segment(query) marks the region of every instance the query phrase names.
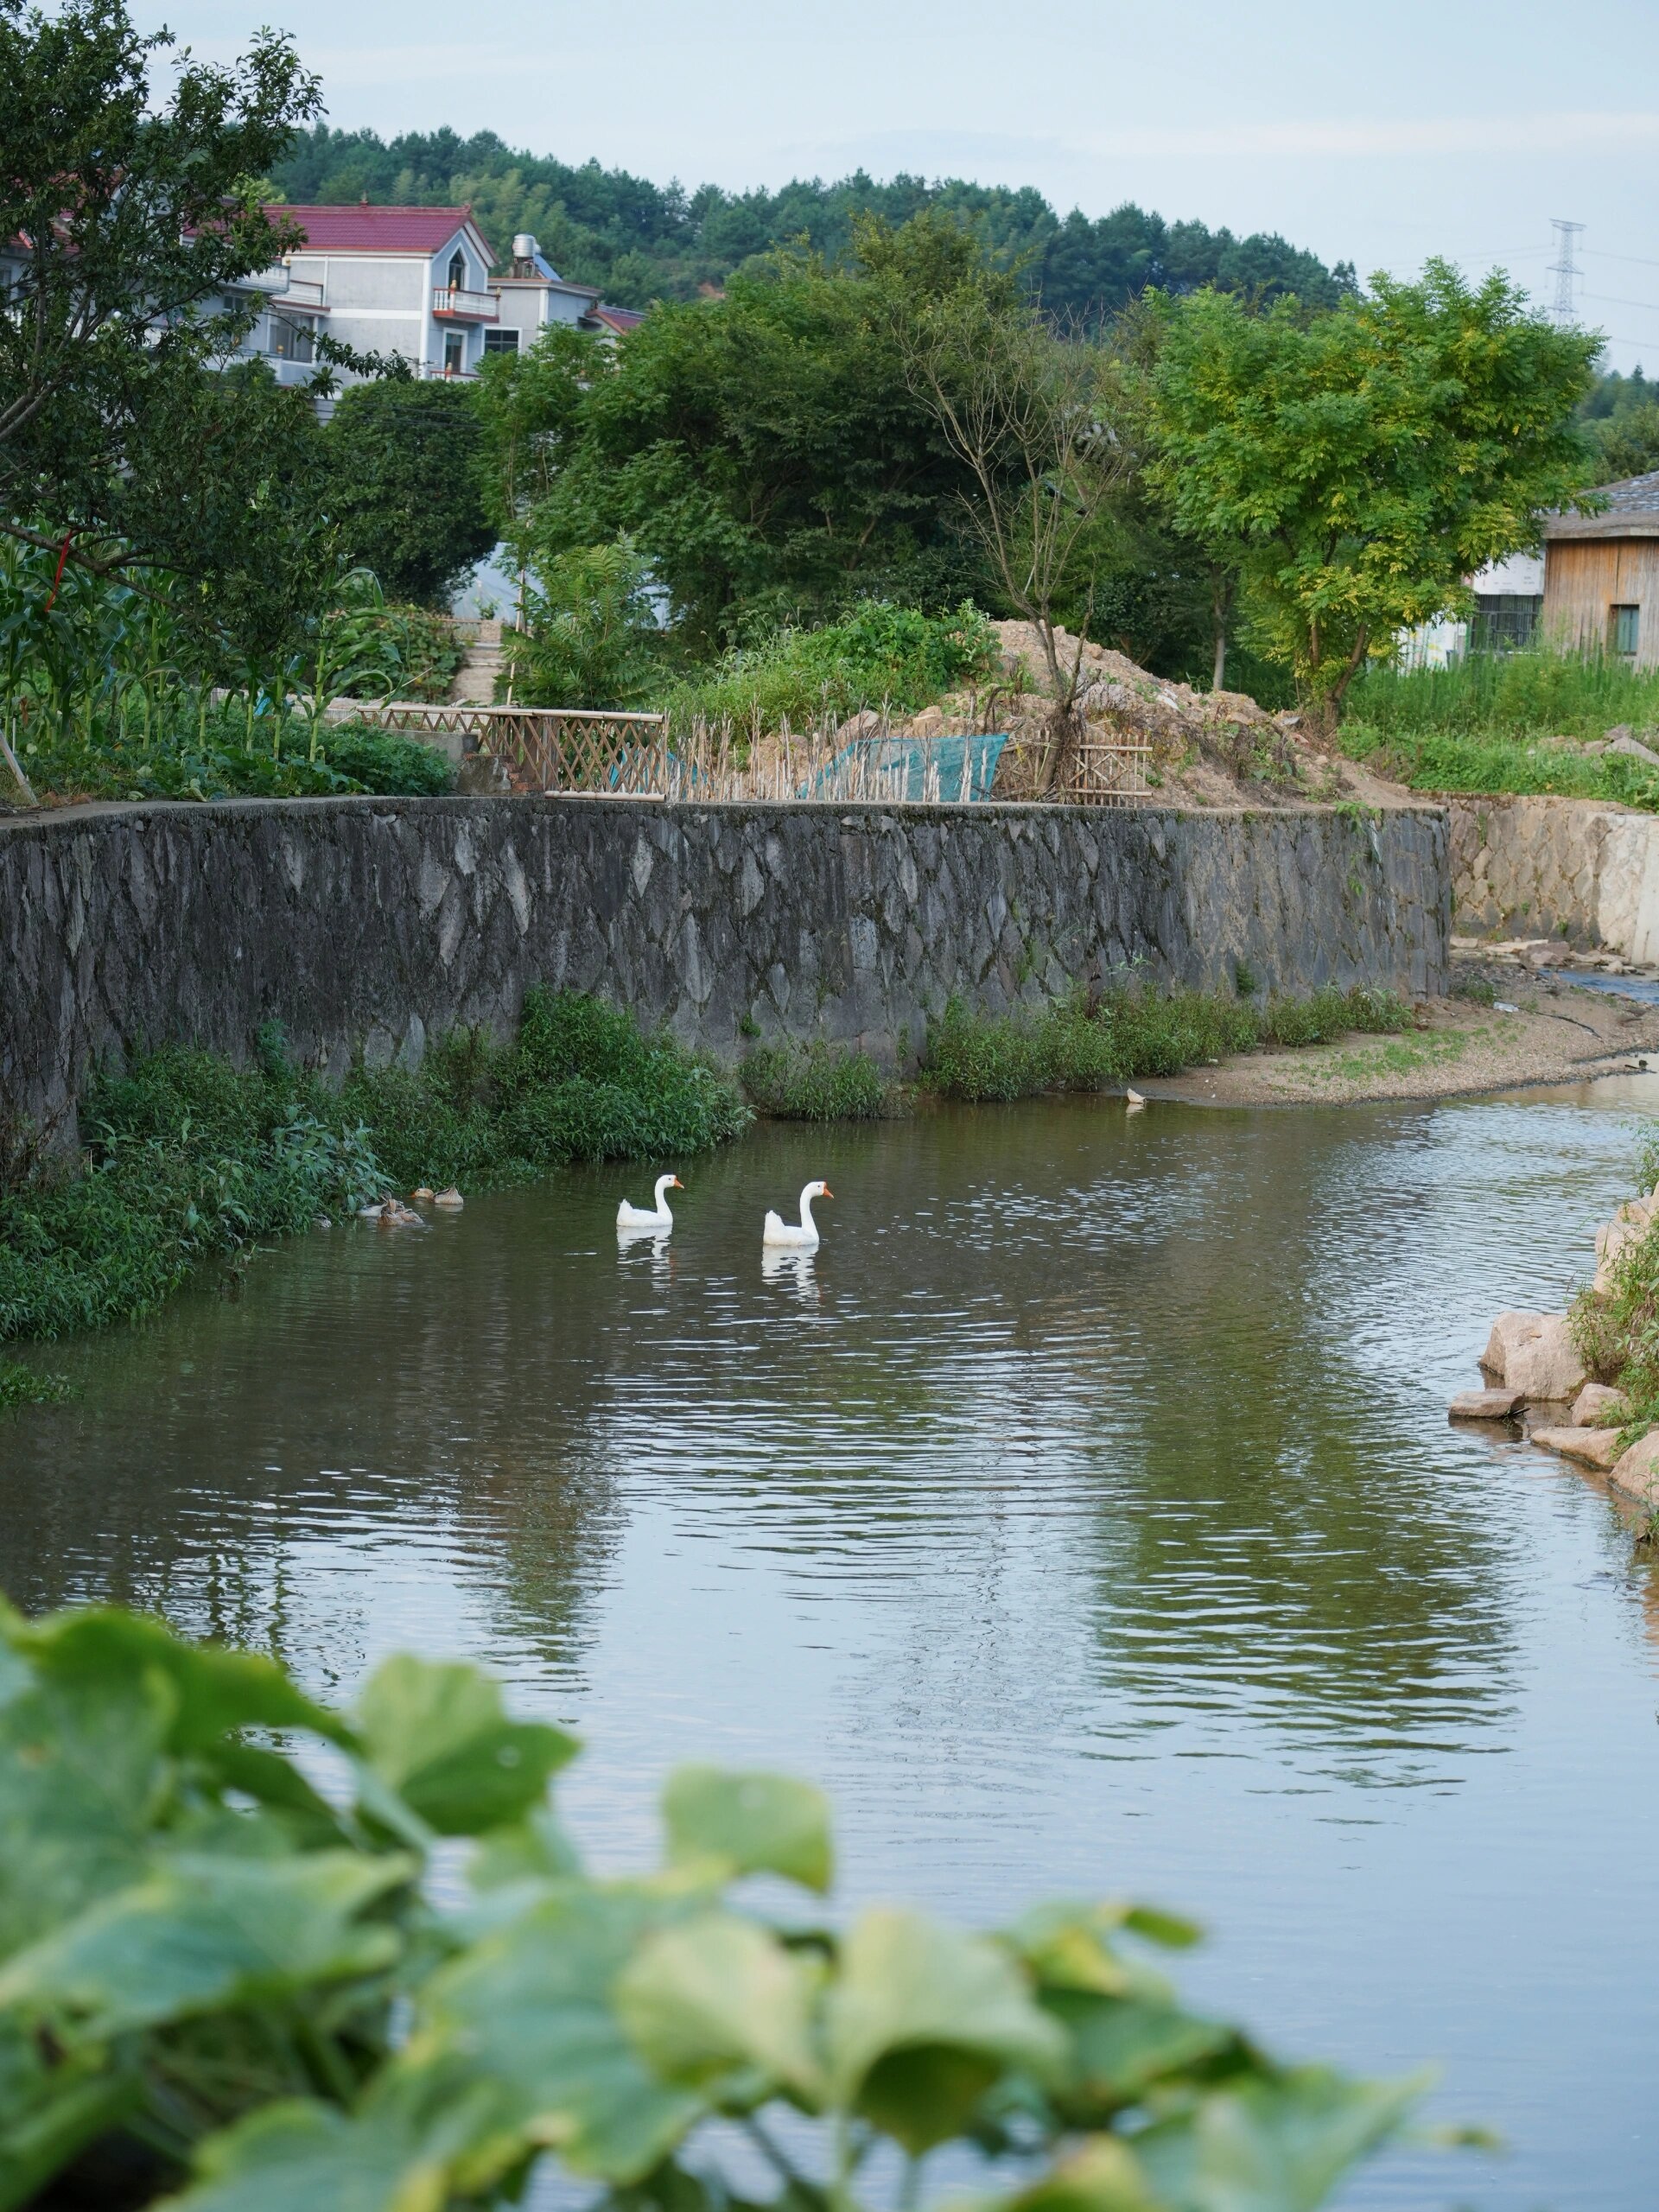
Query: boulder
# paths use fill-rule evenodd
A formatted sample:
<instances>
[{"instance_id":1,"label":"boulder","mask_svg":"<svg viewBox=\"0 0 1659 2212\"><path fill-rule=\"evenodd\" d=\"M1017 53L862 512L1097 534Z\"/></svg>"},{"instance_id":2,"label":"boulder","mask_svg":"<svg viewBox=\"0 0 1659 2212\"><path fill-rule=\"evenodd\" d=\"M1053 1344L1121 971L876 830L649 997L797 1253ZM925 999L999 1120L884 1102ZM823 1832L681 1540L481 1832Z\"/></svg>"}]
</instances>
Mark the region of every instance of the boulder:
<instances>
[{"instance_id":1,"label":"boulder","mask_svg":"<svg viewBox=\"0 0 1659 2212\"><path fill-rule=\"evenodd\" d=\"M1570 1401L1577 1398L1588 1379L1585 1362L1575 1344L1565 1316L1543 1317L1539 1330L1507 1354L1504 1377L1506 1383L1523 1392L1528 1402Z\"/></svg>"},{"instance_id":2,"label":"boulder","mask_svg":"<svg viewBox=\"0 0 1659 2212\"><path fill-rule=\"evenodd\" d=\"M1536 1338L1548 1316L1527 1310L1513 1310L1499 1314L1493 1325L1485 1350L1478 1361L1482 1368L1502 1381L1508 1381L1507 1363L1510 1352Z\"/></svg>"},{"instance_id":3,"label":"boulder","mask_svg":"<svg viewBox=\"0 0 1659 2212\"><path fill-rule=\"evenodd\" d=\"M1612 1387L1595 1382L1586 1384L1573 1403L1570 1418L1573 1425L1580 1427L1622 1427L1627 1417L1626 1403L1622 1392Z\"/></svg>"},{"instance_id":4,"label":"boulder","mask_svg":"<svg viewBox=\"0 0 1659 2212\"><path fill-rule=\"evenodd\" d=\"M1605 1471L1610 1471L1619 1459L1620 1430L1554 1427L1532 1429L1528 1441L1573 1460Z\"/></svg>"},{"instance_id":5,"label":"boulder","mask_svg":"<svg viewBox=\"0 0 1659 2212\"><path fill-rule=\"evenodd\" d=\"M1598 1229L1596 1238L1597 1267L1593 1287L1597 1295L1605 1296L1612 1291L1615 1265L1624 1251L1647 1236L1659 1211L1659 1192L1621 1205L1611 1221Z\"/></svg>"},{"instance_id":6,"label":"boulder","mask_svg":"<svg viewBox=\"0 0 1659 2212\"><path fill-rule=\"evenodd\" d=\"M1523 1402L1521 1390L1503 1387L1465 1391L1453 1398L1449 1406L1448 1419L1453 1421L1485 1421L1507 1419L1515 1414Z\"/></svg>"},{"instance_id":7,"label":"boulder","mask_svg":"<svg viewBox=\"0 0 1659 2212\"><path fill-rule=\"evenodd\" d=\"M1651 1431L1630 1447L1611 1469L1609 1479L1613 1488L1648 1507L1659 1507L1659 1430Z\"/></svg>"}]
</instances>

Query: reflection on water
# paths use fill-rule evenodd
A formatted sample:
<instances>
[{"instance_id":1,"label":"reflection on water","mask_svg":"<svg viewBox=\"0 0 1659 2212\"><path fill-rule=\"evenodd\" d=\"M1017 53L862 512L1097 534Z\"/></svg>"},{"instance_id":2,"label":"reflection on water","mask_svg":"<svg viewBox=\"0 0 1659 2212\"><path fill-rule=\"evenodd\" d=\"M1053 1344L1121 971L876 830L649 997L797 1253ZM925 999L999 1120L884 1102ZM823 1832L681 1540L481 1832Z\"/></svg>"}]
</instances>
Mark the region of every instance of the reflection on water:
<instances>
[{"instance_id":1,"label":"reflection on water","mask_svg":"<svg viewBox=\"0 0 1659 2212\"><path fill-rule=\"evenodd\" d=\"M688 1753L810 1770L836 1791L850 1894L906 1892L987 1919L1039 1891L1135 1890L1198 1911L1217 1933L1188 1978L1291 2047L1381 2070L1440 2056L1444 2111L1497 2124L1514 2144L1502 2164L1395 2159L1361 2185L1355 2204L1645 2207L1659 1987L1655 1585L1599 1485L1510 1441L1447 1427L1444 1409L1502 1305L1558 1305L1636 1156L1628 1116L1573 1100L1250 1114L1084 1103L944 1114L868 1129L765 1131L718 1160L690 1162L672 1238L614 1235L626 1170L473 1203L419 1238L353 1225L260 1260L235 1302L194 1295L144 1329L53 1354L86 1384L80 1404L29 1412L0 1429L4 1586L31 1607L100 1594L162 1606L182 1624L275 1648L320 1687L345 1690L390 1646L478 1652L514 1680L519 1702L582 1726L593 1746L568 1787L574 1820L613 1858L648 1851L656 1779ZM816 1254L762 1253L764 1210L812 1175L828 1175L840 1203Z\"/></svg>"}]
</instances>

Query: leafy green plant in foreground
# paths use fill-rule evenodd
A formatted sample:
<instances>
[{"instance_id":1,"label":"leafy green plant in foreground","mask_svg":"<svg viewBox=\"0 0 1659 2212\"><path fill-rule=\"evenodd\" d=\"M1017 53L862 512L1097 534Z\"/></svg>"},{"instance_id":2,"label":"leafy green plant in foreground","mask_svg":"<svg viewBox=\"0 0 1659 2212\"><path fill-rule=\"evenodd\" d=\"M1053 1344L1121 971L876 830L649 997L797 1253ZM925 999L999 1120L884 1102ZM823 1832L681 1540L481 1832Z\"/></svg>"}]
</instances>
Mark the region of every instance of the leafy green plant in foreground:
<instances>
[{"instance_id":1,"label":"leafy green plant in foreground","mask_svg":"<svg viewBox=\"0 0 1659 2212\"><path fill-rule=\"evenodd\" d=\"M739 1071L745 1095L760 1112L772 1118L824 1122L878 1118L893 1109L893 1090L869 1053L821 1040L807 1043L755 1046L744 1058Z\"/></svg>"},{"instance_id":2,"label":"leafy green plant in foreground","mask_svg":"<svg viewBox=\"0 0 1659 2212\"><path fill-rule=\"evenodd\" d=\"M833 1926L791 1903L768 1913L733 1885L760 1873L821 1897L834 1875L827 1806L816 1789L776 1776L682 1767L663 1790L664 1863L626 1878L586 1871L550 1805L549 1783L576 1748L558 1729L509 1717L495 1683L474 1668L397 1656L379 1668L349 1713L319 1706L269 1660L179 1641L157 1620L88 1609L33 1622L0 1616L0 2211L29 2203L50 2183L111 2212L164 2202L176 2212L434 2212L514 2202L537 2160L556 2161L599 2205L703 2212L736 2202L720 2169L735 2127L775 2175L778 2212L848 2212L890 2201L895 2161L911 2196L932 2152L977 2168L983 2203L1054 2212L1307 2212L1402 2121L1421 2084L1357 2082L1323 2068L1281 2066L1238 2029L1187 2011L1143 1952L1190 1942L1192 1930L1160 1911L1119 1903L1042 1905L993 1934L972 1933L904 1908L872 1908Z\"/></svg>"}]
</instances>

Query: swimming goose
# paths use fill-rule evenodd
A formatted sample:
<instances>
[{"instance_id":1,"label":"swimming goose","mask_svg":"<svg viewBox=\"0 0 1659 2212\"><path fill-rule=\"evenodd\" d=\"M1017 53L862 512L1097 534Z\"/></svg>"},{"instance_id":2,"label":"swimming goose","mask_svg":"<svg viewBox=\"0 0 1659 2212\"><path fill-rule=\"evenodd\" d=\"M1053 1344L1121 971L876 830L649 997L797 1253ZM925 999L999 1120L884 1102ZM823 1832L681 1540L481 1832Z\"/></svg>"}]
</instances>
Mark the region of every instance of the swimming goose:
<instances>
[{"instance_id":1,"label":"swimming goose","mask_svg":"<svg viewBox=\"0 0 1659 2212\"><path fill-rule=\"evenodd\" d=\"M646 1228L665 1230L672 1229L672 1216L666 1202L665 1193L670 1189L683 1190L684 1186L677 1177L671 1173L658 1178L655 1186L654 1206L651 1209L638 1208L625 1200L620 1205L616 1218L617 1228Z\"/></svg>"},{"instance_id":2,"label":"swimming goose","mask_svg":"<svg viewBox=\"0 0 1659 2212\"><path fill-rule=\"evenodd\" d=\"M798 1249L816 1248L820 1240L811 1210L813 1199L834 1198L826 1182L813 1179L803 1187L799 1203L801 1219L798 1225L785 1224L775 1211L767 1211L763 1231L763 1245Z\"/></svg>"}]
</instances>

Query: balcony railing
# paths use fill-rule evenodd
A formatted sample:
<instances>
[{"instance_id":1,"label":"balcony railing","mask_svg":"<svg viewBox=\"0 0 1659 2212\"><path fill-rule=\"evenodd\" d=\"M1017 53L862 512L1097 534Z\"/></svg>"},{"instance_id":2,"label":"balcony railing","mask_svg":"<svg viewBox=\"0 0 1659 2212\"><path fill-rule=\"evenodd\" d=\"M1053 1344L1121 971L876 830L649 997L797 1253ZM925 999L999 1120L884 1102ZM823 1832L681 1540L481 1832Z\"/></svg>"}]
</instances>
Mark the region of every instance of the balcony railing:
<instances>
[{"instance_id":1,"label":"balcony railing","mask_svg":"<svg viewBox=\"0 0 1659 2212\"><path fill-rule=\"evenodd\" d=\"M478 321L495 321L499 315L499 300L493 293L448 287L434 289L433 314L437 316Z\"/></svg>"}]
</instances>

